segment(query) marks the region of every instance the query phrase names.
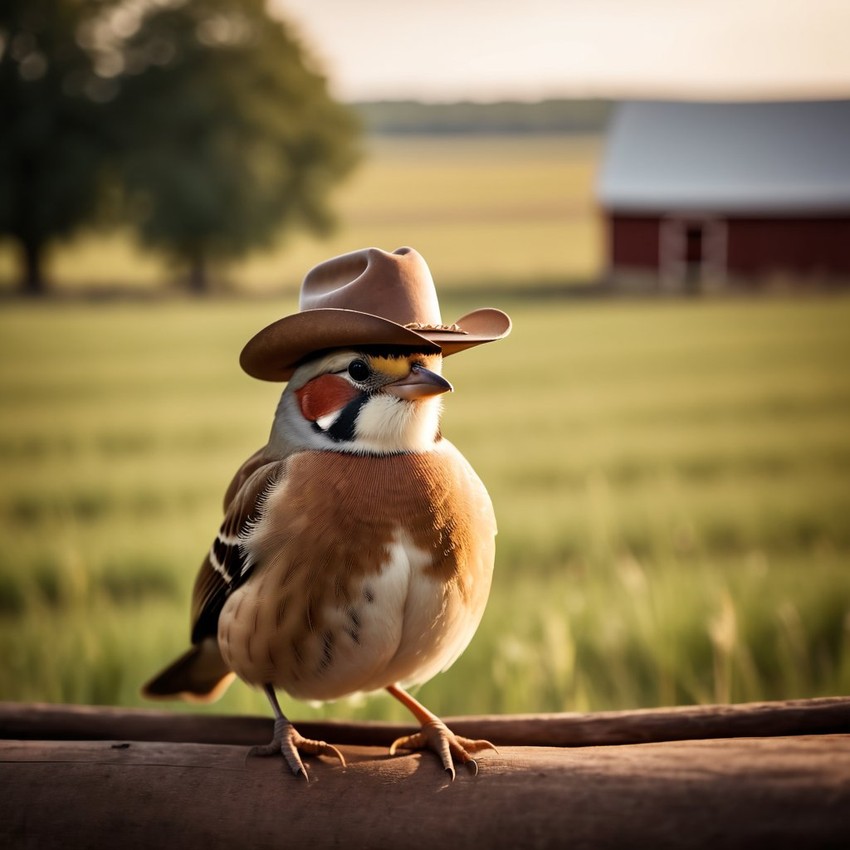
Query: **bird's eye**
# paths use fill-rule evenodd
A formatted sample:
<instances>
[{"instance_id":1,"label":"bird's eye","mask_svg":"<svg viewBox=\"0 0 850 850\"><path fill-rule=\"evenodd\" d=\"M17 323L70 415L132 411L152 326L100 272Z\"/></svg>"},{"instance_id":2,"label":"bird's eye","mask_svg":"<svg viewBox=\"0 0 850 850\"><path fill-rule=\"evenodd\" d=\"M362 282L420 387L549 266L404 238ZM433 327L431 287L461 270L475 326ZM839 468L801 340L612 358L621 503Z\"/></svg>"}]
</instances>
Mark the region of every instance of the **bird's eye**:
<instances>
[{"instance_id":1,"label":"bird's eye","mask_svg":"<svg viewBox=\"0 0 850 850\"><path fill-rule=\"evenodd\" d=\"M370 370L367 364L362 360L356 359L348 365L348 373L352 379L358 382L363 382L370 376Z\"/></svg>"}]
</instances>

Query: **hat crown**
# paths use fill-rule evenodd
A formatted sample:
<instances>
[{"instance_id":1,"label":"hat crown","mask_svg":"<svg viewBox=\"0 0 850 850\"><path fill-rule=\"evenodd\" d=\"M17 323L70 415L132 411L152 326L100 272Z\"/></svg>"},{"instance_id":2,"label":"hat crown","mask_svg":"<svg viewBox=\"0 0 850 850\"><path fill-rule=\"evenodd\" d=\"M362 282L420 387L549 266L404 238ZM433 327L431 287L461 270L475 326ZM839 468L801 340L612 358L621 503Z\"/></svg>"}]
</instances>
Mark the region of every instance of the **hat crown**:
<instances>
[{"instance_id":1,"label":"hat crown","mask_svg":"<svg viewBox=\"0 0 850 850\"><path fill-rule=\"evenodd\" d=\"M435 286L429 269L423 257L412 248L404 247L389 253L376 248L364 249L333 258L314 267L305 277L301 288L300 307L302 311L327 308L353 310L374 315L402 325L440 326L442 322Z\"/></svg>"},{"instance_id":2,"label":"hat crown","mask_svg":"<svg viewBox=\"0 0 850 850\"><path fill-rule=\"evenodd\" d=\"M299 363L312 353L335 348L375 345L397 346L425 352L441 353L443 357L504 337L511 331L511 320L506 314L493 308L478 308L446 326L442 321L435 286L427 265L419 253L407 246L389 253L375 248L368 248L333 258L313 268L305 277L302 285L299 312L283 317L260 331L245 345L239 361L247 373L262 380L287 381L292 377Z\"/></svg>"}]
</instances>

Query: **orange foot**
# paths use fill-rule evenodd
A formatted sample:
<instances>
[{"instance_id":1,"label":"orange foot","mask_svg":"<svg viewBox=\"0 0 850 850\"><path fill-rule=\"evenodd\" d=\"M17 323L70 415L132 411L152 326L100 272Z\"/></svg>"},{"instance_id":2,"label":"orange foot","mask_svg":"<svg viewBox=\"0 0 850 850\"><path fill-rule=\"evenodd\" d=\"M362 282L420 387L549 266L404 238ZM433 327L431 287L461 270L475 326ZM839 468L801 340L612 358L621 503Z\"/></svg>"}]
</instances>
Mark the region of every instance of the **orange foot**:
<instances>
[{"instance_id":1,"label":"orange foot","mask_svg":"<svg viewBox=\"0 0 850 850\"><path fill-rule=\"evenodd\" d=\"M285 717L279 717L275 719L273 740L267 745L253 747L249 752L248 756L273 756L281 753L295 776L302 775L309 782L308 774L298 751L313 755L326 755L338 758L342 766L346 765L344 757L337 748L322 741L317 741L303 738Z\"/></svg>"},{"instance_id":2,"label":"orange foot","mask_svg":"<svg viewBox=\"0 0 850 850\"><path fill-rule=\"evenodd\" d=\"M422 727L420 732L397 739L390 747L390 754L394 755L398 748L411 749L431 748L438 755L445 770L455 779L453 757L468 767L473 774L478 774L478 766L472 755L483 750L490 749L498 752L491 742L484 740L472 740L460 737L451 732L442 721L398 685L390 685L386 689L389 693L410 710Z\"/></svg>"},{"instance_id":3,"label":"orange foot","mask_svg":"<svg viewBox=\"0 0 850 850\"><path fill-rule=\"evenodd\" d=\"M444 768L454 781L456 775L453 760L456 759L467 767L476 776L478 772L478 765L472 755L487 749L497 750L490 741L468 739L455 734L437 717L424 722L420 731L411 735L400 737L390 747L390 755L394 755L399 748L412 750L429 748L438 754Z\"/></svg>"}]
</instances>

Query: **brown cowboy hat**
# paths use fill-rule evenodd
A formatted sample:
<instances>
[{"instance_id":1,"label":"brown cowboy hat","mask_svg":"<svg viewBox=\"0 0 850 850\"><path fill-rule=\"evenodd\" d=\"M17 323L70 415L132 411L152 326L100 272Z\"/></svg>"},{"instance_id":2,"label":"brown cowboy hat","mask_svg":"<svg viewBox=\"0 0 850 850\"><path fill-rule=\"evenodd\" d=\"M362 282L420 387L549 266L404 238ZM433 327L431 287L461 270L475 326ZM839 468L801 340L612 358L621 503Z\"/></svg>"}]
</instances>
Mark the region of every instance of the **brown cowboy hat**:
<instances>
[{"instance_id":1,"label":"brown cowboy hat","mask_svg":"<svg viewBox=\"0 0 850 850\"><path fill-rule=\"evenodd\" d=\"M318 265L307 274L301 287L300 312L283 318L264 328L247 343L240 356L240 365L252 377L272 381L288 381L299 363L310 354L326 349L362 345L398 345L447 356L471 347L502 338L510 332L512 322L504 312L491 308L481 308L465 315L449 326L442 323L435 287L429 268L420 254L411 248L405 247L389 253L373 247L333 258Z\"/></svg>"}]
</instances>

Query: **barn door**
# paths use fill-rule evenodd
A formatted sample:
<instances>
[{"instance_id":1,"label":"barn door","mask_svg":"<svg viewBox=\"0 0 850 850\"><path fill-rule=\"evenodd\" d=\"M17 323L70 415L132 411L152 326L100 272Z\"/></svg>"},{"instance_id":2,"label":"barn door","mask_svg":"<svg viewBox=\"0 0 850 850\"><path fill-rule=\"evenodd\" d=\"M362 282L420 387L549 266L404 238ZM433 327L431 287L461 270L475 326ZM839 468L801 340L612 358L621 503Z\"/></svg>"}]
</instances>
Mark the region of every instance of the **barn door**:
<instances>
[{"instance_id":1,"label":"barn door","mask_svg":"<svg viewBox=\"0 0 850 850\"><path fill-rule=\"evenodd\" d=\"M708 284L723 282L726 271L726 224L723 220L706 216L672 216L661 220L659 255L659 270L662 281L669 287L689 291L698 291Z\"/></svg>"}]
</instances>

